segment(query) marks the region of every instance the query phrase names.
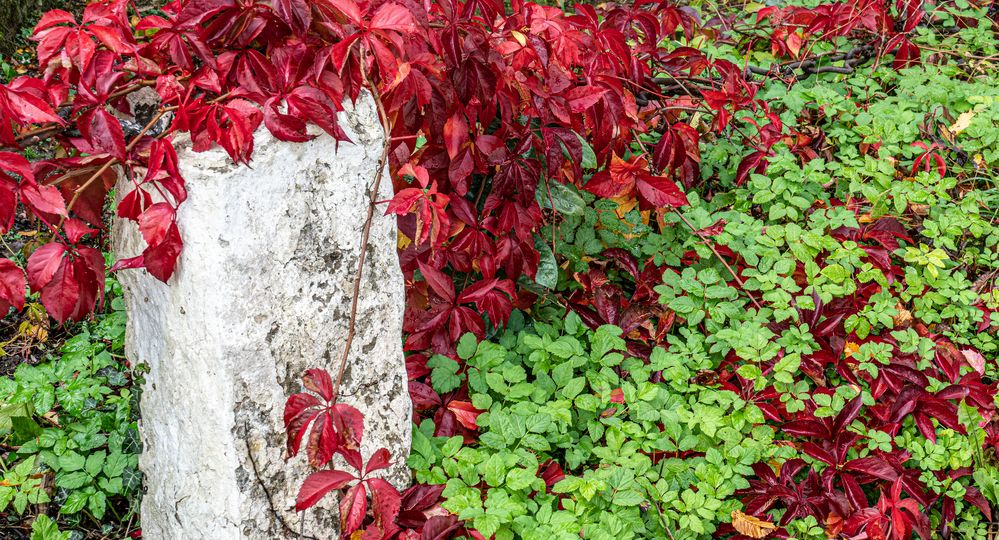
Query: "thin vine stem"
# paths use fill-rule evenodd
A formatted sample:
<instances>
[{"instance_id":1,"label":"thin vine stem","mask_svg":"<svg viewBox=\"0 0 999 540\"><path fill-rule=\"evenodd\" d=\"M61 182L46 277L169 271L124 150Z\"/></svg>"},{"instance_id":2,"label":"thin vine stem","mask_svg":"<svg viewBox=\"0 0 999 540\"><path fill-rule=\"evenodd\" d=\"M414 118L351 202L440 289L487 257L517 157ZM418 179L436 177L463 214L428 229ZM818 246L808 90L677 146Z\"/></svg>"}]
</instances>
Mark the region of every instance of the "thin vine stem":
<instances>
[{"instance_id":1,"label":"thin vine stem","mask_svg":"<svg viewBox=\"0 0 999 540\"><path fill-rule=\"evenodd\" d=\"M370 92L375 103L384 134L382 149L377 165L369 197L369 202L361 239L357 270L355 274L348 329L332 392L332 403L337 401L351 347L355 335L358 305L367 249L373 217L380 185L387 162L391 140L390 136L391 130L387 115L378 90L371 82L366 71L362 66L360 70L364 85Z\"/></svg>"}]
</instances>

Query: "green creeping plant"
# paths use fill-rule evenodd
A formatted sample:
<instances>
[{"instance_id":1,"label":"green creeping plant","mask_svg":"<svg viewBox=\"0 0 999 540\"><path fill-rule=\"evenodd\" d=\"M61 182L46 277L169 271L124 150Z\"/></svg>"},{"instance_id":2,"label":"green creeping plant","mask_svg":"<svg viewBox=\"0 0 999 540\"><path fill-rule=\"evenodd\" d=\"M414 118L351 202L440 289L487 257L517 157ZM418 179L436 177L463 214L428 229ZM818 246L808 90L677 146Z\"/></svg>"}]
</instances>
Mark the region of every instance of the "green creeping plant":
<instances>
[{"instance_id":1,"label":"green creeping plant","mask_svg":"<svg viewBox=\"0 0 999 540\"><path fill-rule=\"evenodd\" d=\"M465 351L467 369L460 376L467 384L472 405L484 411L478 418L479 445L462 446L462 437L434 437L429 419L414 429L413 451L409 461L418 482L446 484L443 506L487 537L533 539L564 538L627 538L707 538L739 507L734 491L747 487L752 463L788 454L787 449L773 446L774 430L764 425L761 410L730 392L698 385L690 380L708 363L700 336L692 335L669 351L656 348L648 362L628 356L620 329L608 325L590 331L574 312L562 319L554 318L517 328L515 324L490 341L479 342L472 352ZM661 371L663 380L653 383L649 375ZM700 350L702 360L690 354Z\"/></svg>"},{"instance_id":2,"label":"green creeping plant","mask_svg":"<svg viewBox=\"0 0 999 540\"><path fill-rule=\"evenodd\" d=\"M0 512L28 513L30 505L48 503L56 507L62 521L71 525L86 519L106 524L125 523L137 512L141 478L138 468L139 441L136 425L138 396L133 385L142 372L130 370L124 363L122 355L125 319L122 301L115 297L108 313L100 315L95 322L82 325L77 334L66 341L56 356L36 365L21 364L10 378L0 378L0 441L15 450L0 460L4 483L0 488ZM39 538L60 538L44 522L36 520ZM51 496L41 486L46 476L55 489Z\"/></svg>"}]
</instances>

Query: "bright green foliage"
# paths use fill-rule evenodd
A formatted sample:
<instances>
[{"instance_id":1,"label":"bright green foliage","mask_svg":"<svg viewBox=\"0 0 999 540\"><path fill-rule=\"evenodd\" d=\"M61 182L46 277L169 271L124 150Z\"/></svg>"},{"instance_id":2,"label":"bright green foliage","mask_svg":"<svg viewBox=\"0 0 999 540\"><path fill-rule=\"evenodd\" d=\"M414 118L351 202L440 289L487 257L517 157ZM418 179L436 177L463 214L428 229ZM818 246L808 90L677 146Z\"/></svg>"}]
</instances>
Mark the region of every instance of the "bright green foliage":
<instances>
[{"instance_id":1,"label":"bright green foliage","mask_svg":"<svg viewBox=\"0 0 999 540\"><path fill-rule=\"evenodd\" d=\"M711 365L702 335L676 336L669 351L656 349L648 363L626 356L619 329L609 325L590 331L573 312L563 320L559 316L521 328L520 316L495 340L482 342L467 362L467 381L472 404L486 411L478 417L480 446L461 446L461 437L433 437L429 421L415 430L411 464L420 482L446 483L444 507L472 523L483 535L497 534L497 538L578 538L582 529L591 538L660 538L669 529L675 538L696 538L710 533L740 505L733 495L737 489L748 487L745 477L752 474L751 463L789 455L789 450L773 446L774 431L764 425L760 410L727 391L708 388L692 382L698 370ZM567 476L547 493L538 469L552 458L563 464ZM650 382L650 374L662 371L663 382ZM555 493L564 496L560 511Z\"/></svg>"},{"instance_id":2,"label":"bright green foliage","mask_svg":"<svg viewBox=\"0 0 999 540\"><path fill-rule=\"evenodd\" d=\"M46 492L36 489L44 476L56 487L52 500L63 519L71 523L79 521L86 516L98 522L107 521L110 515L118 521L126 521L137 509L137 494L141 484L141 477L137 467L140 447L136 425L137 395L132 388L134 374L124 365L122 356L125 316L121 299L115 299L109 313L82 327L79 333L65 342L58 357L37 365L21 364L11 378L0 378L0 442L17 449L4 460L0 459L11 487L0 487L0 512L9 506L19 514L26 513L28 504L50 502Z\"/></svg>"},{"instance_id":3,"label":"bright green foliage","mask_svg":"<svg viewBox=\"0 0 999 540\"><path fill-rule=\"evenodd\" d=\"M60 532L57 523L46 515L39 515L32 524L30 540L70 540L72 534L68 532Z\"/></svg>"}]
</instances>

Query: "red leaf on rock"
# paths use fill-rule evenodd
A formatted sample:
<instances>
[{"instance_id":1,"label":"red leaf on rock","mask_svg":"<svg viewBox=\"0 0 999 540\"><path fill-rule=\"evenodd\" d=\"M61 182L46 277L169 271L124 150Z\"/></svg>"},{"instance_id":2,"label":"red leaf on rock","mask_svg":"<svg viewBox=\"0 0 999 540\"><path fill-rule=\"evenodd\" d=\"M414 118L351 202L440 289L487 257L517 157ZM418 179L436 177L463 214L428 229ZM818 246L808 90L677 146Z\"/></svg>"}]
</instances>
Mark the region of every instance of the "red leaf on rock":
<instances>
[{"instance_id":1,"label":"red leaf on rock","mask_svg":"<svg viewBox=\"0 0 999 540\"><path fill-rule=\"evenodd\" d=\"M150 245L143 253L143 261L148 272L161 281L166 282L173 273L183 245L176 223L171 223L164 234L161 242L155 245Z\"/></svg>"},{"instance_id":2,"label":"red leaf on rock","mask_svg":"<svg viewBox=\"0 0 999 540\"><path fill-rule=\"evenodd\" d=\"M306 371L302 378L304 387L309 390L314 392L328 402L333 399L333 383L329 372L324 369L318 369L314 368Z\"/></svg>"},{"instance_id":3,"label":"red leaf on rock","mask_svg":"<svg viewBox=\"0 0 999 540\"><path fill-rule=\"evenodd\" d=\"M138 218L139 229L145 241L150 245L156 245L161 243L165 239L170 228L174 223L175 212L171 206L165 203L156 203L146 209Z\"/></svg>"},{"instance_id":4,"label":"red leaf on rock","mask_svg":"<svg viewBox=\"0 0 999 540\"><path fill-rule=\"evenodd\" d=\"M360 527L363 522L367 509L367 494L363 483L359 483L351 487L342 497L340 501L340 521L341 527L340 531L342 535L348 536Z\"/></svg>"},{"instance_id":5,"label":"red leaf on rock","mask_svg":"<svg viewBox=\"0 0 999 540\"><path fill-rule=\"evenodd\" d=\"M117 207L116 214L120 217L132 220L137 220L144 210L152 205L152 198L144 189L137 187L127 193L122 198Z\"/></svg>"},{"instance_id":6,"label":"red leaf on rock","mask_svg":"<svg viewBox=\"0 0 999 540\"><path fill-rule=\"evenodd\" d=\"M306 479L301 487L297 496L295 505L296 511L303 511L313 506L329 492L337 489L341 489L351 481L355 479L355 476L344 471L334 470L325 470L312 473Z\"/></svg>"},{"instance_id":7,"label":"red leaf on rock","mask_svg":"<svg viewBox=\"0 0 999 540\"><path fill-rule=\"evenodd\" d=\"M364 470L365 475L375 471L387 468L390 464L391 454L386 448L380 448L371 456Z\"/></svg>"}]
</instances>

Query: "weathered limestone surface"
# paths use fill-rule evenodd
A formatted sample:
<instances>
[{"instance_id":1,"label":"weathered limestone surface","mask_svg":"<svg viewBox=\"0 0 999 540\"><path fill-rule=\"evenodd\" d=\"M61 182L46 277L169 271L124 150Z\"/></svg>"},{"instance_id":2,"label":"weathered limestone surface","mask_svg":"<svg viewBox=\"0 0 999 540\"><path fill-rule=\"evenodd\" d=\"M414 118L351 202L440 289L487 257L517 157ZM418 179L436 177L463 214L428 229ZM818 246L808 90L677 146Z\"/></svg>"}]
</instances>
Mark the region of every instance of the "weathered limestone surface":
<instances>
[{"instance_id":1,"label":"weathered limestone surface","mask_svg":"<svg viewBox=\"0 0 999 540\"><path fill-rule=\"evenodd\" d=\"M291 510L297 490L308 471L302 455L286 463L282 417L285 396L300 390L300 376L307 368L325 367L333 374L344 344L361 235L370 187L384 137L371 98L365 95L354 108L339 115L342 126L356 144L336 143L325 135L307 143L282 143L262 128L257 133L251 166L234 166L220 148L201 154L181 149L179 158L190 195L177 218L185 245L177 270L167 285L140 271L121 272L129 318L126 352L131 361L147 363L151 368L141 401L144 450L141 459L147 490L142 506L143 534L151 540L297 538L302 517ZM392 452L395 463L388 478L401 487L410 481L404 460L409 451L411 409L401 345L404 290L395 250L395 222L376 211L370 239L355 336L341 399L365 413L364 457L383 445ZM338 516L333 496L305 515L304 536L335 539ZM117 224L114 249L120 258L138 254L144 245L132 224ZM391 182L382 181L379 199L391 198Z\"/></svg>"}]
</instances>

